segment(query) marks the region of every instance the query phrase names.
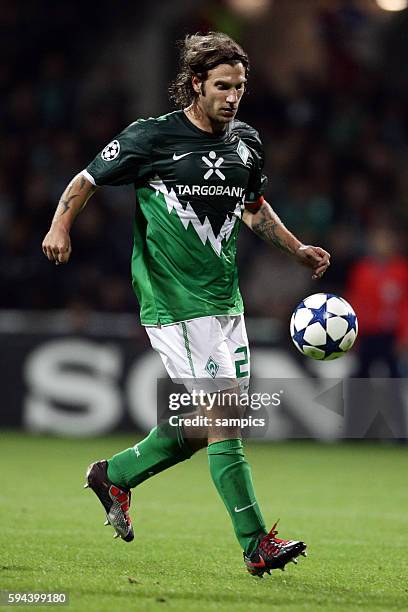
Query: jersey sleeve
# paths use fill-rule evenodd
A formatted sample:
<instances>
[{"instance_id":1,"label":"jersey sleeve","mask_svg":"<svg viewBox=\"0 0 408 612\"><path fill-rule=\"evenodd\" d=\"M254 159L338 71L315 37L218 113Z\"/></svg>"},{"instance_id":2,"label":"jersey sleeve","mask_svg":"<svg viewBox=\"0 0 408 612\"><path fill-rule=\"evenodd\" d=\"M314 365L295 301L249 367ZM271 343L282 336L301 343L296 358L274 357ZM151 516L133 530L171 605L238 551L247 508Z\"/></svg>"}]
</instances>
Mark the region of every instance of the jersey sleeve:
<instances>
[{"instance_id":1,"label":"jersey sleeve","mask_svg":"<svg viewBox=\"0 0 408 612\"><path fill-rule=\"evenodd\" d=\"M112 140L94 159L87 167L84 173L96 186L109 185L114 186L135 183L140 183L152 173L151 153L153 144L154 130L153 121L141 119L131 124Z\"/></svg>"},{"instance_id":2,"label":"jersey sleeve","mask_svg":"<svg viewBox=\"0 0 408 612\"><path fill-rule=\"evenodd\" d=\"M242 136L242 140L244 140L245 144L250 148L253 159L253 164L248 184L245 195L245 203L250 205L262 200L267 184L267 178L264 172L264 148L258 133L255 129L251 129L248 133Z\"/></svg>"}]
</instances>

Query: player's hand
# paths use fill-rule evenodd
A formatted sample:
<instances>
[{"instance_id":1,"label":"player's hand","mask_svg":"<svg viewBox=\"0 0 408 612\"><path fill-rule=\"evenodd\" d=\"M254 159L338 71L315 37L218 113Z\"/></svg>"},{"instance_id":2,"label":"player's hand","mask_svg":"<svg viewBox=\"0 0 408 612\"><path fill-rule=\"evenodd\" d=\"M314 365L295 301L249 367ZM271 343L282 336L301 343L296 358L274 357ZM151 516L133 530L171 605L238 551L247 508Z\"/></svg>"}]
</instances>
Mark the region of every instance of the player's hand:
<instances>
[{"instance_id":1,"label":"player's hand","mask_svg":"<svg viewBox=\"0 0 408 612\"><path fill-rule=\"evenodd\" d=\"M42 249L46 257L57 265L67 263L71 254L71 242L69 233L65 227L57 224L53 224L43 240Z\"/></svg>"},{"instance_id":2,"label":"player's hand","mask_svg":"<svg viewBox=\"0 0 408 612\"><path fill-rule=\"evenodd\" d=\"M330 254L320 247L308 245L301 245L298 249L295 255L297 259L301 264L311 268L313 272L312 279L320 279L330 265Z\"/></svg>"}]
</instances>

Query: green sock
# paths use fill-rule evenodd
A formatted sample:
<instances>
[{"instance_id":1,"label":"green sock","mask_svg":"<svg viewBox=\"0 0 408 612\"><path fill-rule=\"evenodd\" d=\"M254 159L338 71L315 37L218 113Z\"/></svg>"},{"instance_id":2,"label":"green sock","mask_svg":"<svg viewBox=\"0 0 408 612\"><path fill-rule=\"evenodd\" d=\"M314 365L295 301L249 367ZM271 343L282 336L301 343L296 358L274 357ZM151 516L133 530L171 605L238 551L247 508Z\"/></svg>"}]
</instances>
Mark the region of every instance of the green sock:
<instances>
[{"instance_id":1,"label":"green sock","mask_svg":"<svg viewBox=\"0 0 408 612\"><path fill-rule=\"evenodd\" d=\"M175 429L166 422L153 429L147 437L133 447L127 449L113 456L108 462L107 476L114 484L126 488L132 488L154 475L174 465L191 457L194 452L185 441L180 424Z\"/></svg>"},{"instance_id":2,"label":"green sock","mask_svg":"<svg viewBox=\"0 0 408 612\"><path fill-rule=\"evenodd\" d=\"M255 496L250 467L245 460L242 442L240 439L231 439L210 444L207 449L211 475L215 485L229 513L232 520L236 536L245 553L249 555L255 550L261 534L266 534L265 525Z\"/></svg>"}]
</instances>

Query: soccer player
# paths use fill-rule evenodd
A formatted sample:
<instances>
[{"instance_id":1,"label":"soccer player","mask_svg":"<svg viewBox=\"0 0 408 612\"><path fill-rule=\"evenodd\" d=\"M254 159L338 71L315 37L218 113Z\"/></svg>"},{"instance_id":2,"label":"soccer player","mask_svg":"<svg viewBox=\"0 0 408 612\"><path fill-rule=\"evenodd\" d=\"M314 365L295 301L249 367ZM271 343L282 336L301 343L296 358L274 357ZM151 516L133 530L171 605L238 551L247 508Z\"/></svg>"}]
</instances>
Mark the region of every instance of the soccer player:
<instances>
[{"instance_id":1,"label":"soccer player","mask_svg":"<svg viewBox=\"0 0 408 612\"><path fill-rule=\"evenodd\" d=\"M112 140L87 168L74 177L63 193L42 247L49 260L58 264L68 263L71 252L70 231L73 221L97 188L106 185L134 184L136 199L132 264L132 283L141 307L140 317L154 349L158 351L171 378L184 383L189 391L201 389L204 381L213 384L221 399L212 409L212 415L240 415L238 403L223 408L223 395L247 391L250 372L250 357L236 266L236 240L242 222L267 242L280 248L311 269L313 278L320 278L329 266L330 255L320 247L304 245L288 231L263 196L266 182L263 172L263 148L256 129L235 119L246 86L249 64L247 55L239 45L224 33L211 32L186 37L182 45L180 73L169 91L181 109L157 118L138 119ZM224 427L206 426L194 429L177 421L176 428L162 422L142 441L107 460L93 462L87 472L87 486L91 487L105 508L107 521L125 542L135 538L129 512L131 490L150 477L191 457L199 448L207 447L211 477L230 515L249 573L260 576L276 568L284 569L286 564L305 552L306 545L302 541L277 539L276 523L268 534L255 493L250 468L245 459L240 428L233 423Z\"/></svg>"}]
</instances>

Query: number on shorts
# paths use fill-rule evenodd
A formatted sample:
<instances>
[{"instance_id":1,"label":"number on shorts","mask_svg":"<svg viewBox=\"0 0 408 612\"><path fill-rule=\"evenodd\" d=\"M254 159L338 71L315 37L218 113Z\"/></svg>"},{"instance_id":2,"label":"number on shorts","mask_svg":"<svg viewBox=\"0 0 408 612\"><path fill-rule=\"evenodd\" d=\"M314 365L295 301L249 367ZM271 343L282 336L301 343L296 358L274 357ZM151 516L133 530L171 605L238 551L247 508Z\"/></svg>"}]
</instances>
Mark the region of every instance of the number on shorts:
<instances>
[{"instance_id":1,"label":"number on shorts","mask_svg":"<svg viewBox=\"0 0 408 612\"><path fill-rule=\"evenodd\" d=\"M248 346L242 346L235 350L235 354L243 353L243 358L235 361L236 374L236 378L240 378L244 377L249 376L248 365ZM244 371L242 369L243 367L246 368Z\"/></svg>"}]
</instances>

